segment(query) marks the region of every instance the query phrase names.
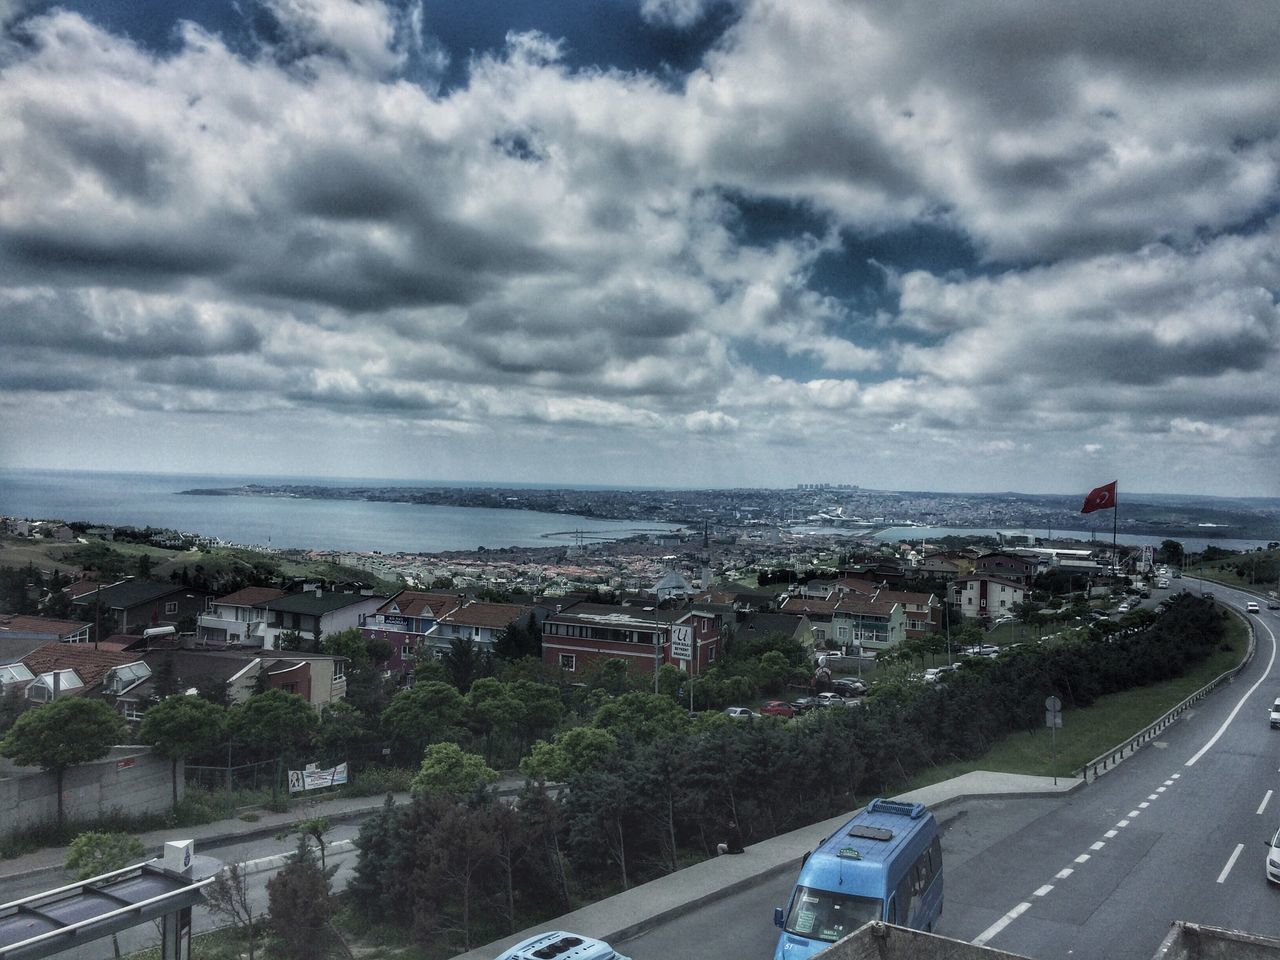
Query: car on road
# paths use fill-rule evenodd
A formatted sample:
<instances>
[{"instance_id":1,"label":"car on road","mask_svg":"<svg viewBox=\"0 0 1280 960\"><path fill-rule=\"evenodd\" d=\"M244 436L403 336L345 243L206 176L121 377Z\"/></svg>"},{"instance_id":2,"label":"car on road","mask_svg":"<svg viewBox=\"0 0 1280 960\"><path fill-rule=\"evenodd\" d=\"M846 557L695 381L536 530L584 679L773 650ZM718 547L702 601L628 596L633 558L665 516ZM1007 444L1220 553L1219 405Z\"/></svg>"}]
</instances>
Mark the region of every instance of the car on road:
<instances>
[{"instance_id":1,"label":"car on road","mask_svg":"<svg viewBox=\"0 0 1280 960\"><path fill-rule=\"evenodd\" d=\"M1265 870L1265 876L1268 882L1280 884L1280 828L1275 834L1263 841L1268 848Z\"/></svg>"},{"instance_id":2,"label":"car on road","mask_svg":"<svg viewBox=\"0 0 1280 960\"><path fill-rule=\"evenodd\" d=\"M1016 617L1008 615L1003 615L996 618L993 622L993 627L1016 622Z\"/></svg>"},{"instance_id":3,"label":"car on road","mask_svg":"<svg viewBox=\"0 0 1280 960\"><path fill-rule=\"evenodd\" d=\"M727 707L724 712L730 718L739 720L748 719L758 715L748 708L742 707Z\"/></svg>"},{"instance_id":4,"label":"car on road","mask_svg":"<svg viewBox=\"0 0 1280 960\"><path fill-rule=\"evenodd\" d=\"M1116 612L1120 614L1128 613L1131 609L1129 603L1126 602L1119 605Z\"/></svg>"},{"instance_id":5,"label":"car on road","mask_svg":"<svg viewBox=\"0 0 1280 960\"><path fill-rule=\"evenodd\" d=\"M1269 712L1270 716L1270 726L1274 729L1280 729L1280 697L1275 699Z\"/></svg>"},{"instance_id":6,"label":"car on road","mask_svg":"<svg viewBox=\"0 0 1280 960\"><path fill-rule=\"evenodd\" d=\"M1273 610L1280 609L1280 599L1273 597L1269 597L1266 602L1267 608Z\"/></svg>"},{"instance_id":7,"label":"car on road","mask_svg":"<svg viewBox=\"0 0 1280 960\"><path fill-rule=\"evenodd\" d=\"M1246 612L1253 614L1256 614L1260 612L1259 604L1254 601L1248 601L1246 604Z\"/></svg>"},{"instance_id":8,"label":"car on road","mask_svg":"<svg viewBox=\"0 0 1280 960\"><path fill-rule=\"evenodd\" d=\"M768 700L760 707L759 714L769 716L792 717L796 715L797 711L793 705L787 702L779 700Z\"/></svg>"},{"instance_id":9,"label":"car on road","mask_svg":"<svg viewBox=\"0 0 1280 960\"><path fill-rule=\"evenodd\" d=\"M1162 578L1157 583L1157 587L1160 589L1169 589L1170 584L1169 580Z\"/></svg>"},{"instance_id":10,"label":"car on road","mask_svg":"<svg viewBox=\"0 0 1280 960\"><path fill-rule=\"evenodd\" d=\"M552 931L537 935L521 942L498 956L496 960L579 960L630 960L612 949L608 943L585 935L569 933L562 931Z\"/></svg>"},{"instance_id":11,"label":"car on road","mask_svg":"<svg viewBox=\"0 0 1280 960\"><path fill-rule=\"evenodd\" d=\"M981 644L964 648L961 652L965 655L970 656L994 657L999 654L1000 650L998 646L991 644Z\"/></svg>"}]
</instances>

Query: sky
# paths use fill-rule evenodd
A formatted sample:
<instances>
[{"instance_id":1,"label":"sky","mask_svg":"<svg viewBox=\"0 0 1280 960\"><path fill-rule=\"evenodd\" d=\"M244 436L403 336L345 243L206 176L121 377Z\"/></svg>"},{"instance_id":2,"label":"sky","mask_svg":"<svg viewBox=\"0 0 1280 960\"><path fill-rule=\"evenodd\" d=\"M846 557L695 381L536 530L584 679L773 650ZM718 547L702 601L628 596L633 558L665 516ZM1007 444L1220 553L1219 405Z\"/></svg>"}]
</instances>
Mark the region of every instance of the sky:
<instances>
[{"instance_id":1,"label":"sky","mask_svg":"<svg viewBox=\"0 0 1280 960\"><path fill-rule=\"evenodd\" d=\"M1129 490L1280 497L1280 18L1257 0L1087 0L1055 5L1033 0L493 0L158 0L0 3L0 467L712 487L847 483L869 488L1073 493L1117 478Z\"/></svg>"}]
</instances>

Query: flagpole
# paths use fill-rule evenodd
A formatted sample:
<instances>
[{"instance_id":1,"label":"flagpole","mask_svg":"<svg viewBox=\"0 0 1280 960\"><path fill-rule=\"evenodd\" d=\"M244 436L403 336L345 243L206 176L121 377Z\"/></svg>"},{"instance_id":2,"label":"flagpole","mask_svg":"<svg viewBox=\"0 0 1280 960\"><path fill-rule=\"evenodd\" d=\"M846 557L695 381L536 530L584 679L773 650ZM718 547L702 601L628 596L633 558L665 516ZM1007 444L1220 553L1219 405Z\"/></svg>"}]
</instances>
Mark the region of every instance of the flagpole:
<instances>
[{"instance_id":1,"label":"flagpole","mask_svg":"<svg viewBox=\"0 0 1280 960\"><path fill-rule=\"evenodd\" d=\"M1117 537L1118 515L1118 481L1116 487L1116 494L1113 500L1113 560L1116 564L1118 569L1119 565L1118 560Z\"/></svg>"}]
</instances>

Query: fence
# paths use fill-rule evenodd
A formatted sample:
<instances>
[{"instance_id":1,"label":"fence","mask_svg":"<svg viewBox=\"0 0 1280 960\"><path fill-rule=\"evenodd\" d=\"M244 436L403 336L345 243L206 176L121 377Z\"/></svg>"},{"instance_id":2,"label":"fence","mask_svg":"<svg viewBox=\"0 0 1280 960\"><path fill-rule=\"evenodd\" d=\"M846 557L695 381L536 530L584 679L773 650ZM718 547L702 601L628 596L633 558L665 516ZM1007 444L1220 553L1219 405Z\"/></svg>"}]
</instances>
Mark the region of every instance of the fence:
<instances>
[{"instance_id":1,"label":"fence","mask_svg":"<svg viewBox=\"0 0 1280 960\"><path fill-rule=\"evenodd\" d=\"M1206 697L1219 687L1230 681L1252 661L1256 645L1255 631L1252 621L1247 621L1249 628L1249 644L1246 656L1238 665L1215 678L1142 730L1107 752L1098 756L1073 772L1073 776L1087 780L1095 780L1121 762L1126 756L1130 756L1179 718L1188 708Z\"/></svg>"},{"instance_id":2,"label":"fence","mask_svg":"<svg viewBox=\"0 0 1280 960\"><path fill-rule=\"evenodd\" d=\"M236 765L212 766L196 766L188 764L185 768L187 784L195 784L210 790L247 791L270 790L278 775L279 762L273 759L269 760Z\"/></svg>"}]
</instances>

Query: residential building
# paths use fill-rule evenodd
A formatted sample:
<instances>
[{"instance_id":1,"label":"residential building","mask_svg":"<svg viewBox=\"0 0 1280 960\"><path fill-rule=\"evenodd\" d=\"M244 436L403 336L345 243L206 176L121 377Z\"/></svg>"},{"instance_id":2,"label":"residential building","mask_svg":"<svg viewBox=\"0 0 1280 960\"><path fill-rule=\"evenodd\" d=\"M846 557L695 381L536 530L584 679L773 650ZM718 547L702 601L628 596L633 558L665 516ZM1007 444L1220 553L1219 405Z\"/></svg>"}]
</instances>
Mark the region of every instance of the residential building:
<instances>
[{"instance_id":1,"label":"residential building","mask_svg":"<svg viewBox=\"0 0 1280 960\"><path fill-rule=\"evenodd\" d=\"M469 638L477 648L491 652L501 634L511 625L518 624L526 627L533 623L535 615L532 607L512 604L470 600L442 614L422 640L437 658L447 652L455 639Z\"/></svg>"},{"instance_id":2,"label":"residential building","mask_svg":"<svg viewBox=\"0 0 1280 960\"><path fill-rule=\"evenodd\" d=\"M943 612L942 605L936 595L921 592L901 591L882 589L876 592L872 599L883 602L898 603L902 605L905 618L905 638L915 639L940 630L943 626L942 621Z\"/></svg>"},{"instance_id":3,"label":"residential building","mask_svg":"<svg viewBox=\"0 0 1280 960\"><path fill-rule=\"evenodd\" d=\"M266 633L269 615L267 603L287 596L286 591L270 587L249 586L212 600L208 611L199 616L197 622L197 638L201 643L221 646L234 645L262 646Z\"/></svg>"},{"instance_id":4,"label":"residential building","mask_svg":"<svg viewBox=\"0 0 1280 960\"><path fill-rule=\"evenodd\" d=\"M281 634L288 632L298 633L307 638L335 633L354 628L362 628L367 617L374 614L388 597L367 591L358 593L329 591L313 586L300 592L264 602L261 606L266 615L261 631L262 650L279 650Z\"/></svg>"},{"instance_id":5,"label":"residential building","mask_svg":"<svg viewBox=\"0 0 1280 960\"><path fill-rule=\"evenodd\" d=\"M691 609L668 609L589 603L580 603L548 616L542 623L543 662L571 673L579 673L594 665L613 659L624 660L630 672L640 675L650 674L665 662L695 674L700 673L719 656L721 615L717 612Z\"/></svg>"},{"instance_id":6,"label":"residential building","mask_svg":"<svg viewBox=\"0 0 1280 960\"><path fill-rule=\"evenodd\" d=\"M1003 615L1011 615L1013 606L1027 599L1027 589L1022 583L999 577L976 574L954 580L953 588L957 607L965 618L988 620Z\"/></svg>"},{"instance_id":7,"label":"residential building","mask_svg":"<svg viewBox=\"0 0 1280 960\"><path fill-rule=\"evenodd\" d=\"M113 620L116 631L123 633L139 633L145 628L173 624L187 617L195 618L206 611L211 595L205 591L168 582L159 582L130 578L108 586L100 586L72 598L72 608L77 616L86 620L95 621L100 618Z\"/></svg>"},{"instance_id":8,"label":"residential building","mask_svg":"<svg viewBox=\"0 0 1280 960\"><path fill-rule=\"evenodd\" d=\"M735 624L733 633L735 640L741 639L762 638L778 634L800 643L808 650L814 650L814 639L812 625L804 614L795 615L783 613L764 613L752 612L745 615Z\"/></svg>"},{"instance_id":9,"label":"residential building","mask_svg":"<svg viewBox=\"0 0 1280 960\"><path fill-rule=\"evenodd\" d=\"M142 653L99 650L88 644L65 644L57 641L41 646L22 658L22 663L35 677L25 690L27 699L43 703L64 696L102 695L105 691L102 683L116 668L142 660Z\"/></svg>"},{"instance_id":10,"label":"residential building","mask_svg":"<svg viewBox=\"0 0 1280 960\"><path fill-rule=\"evenodd\" d=\"M829 642L837 642L833 624L833 616L836 606L836 601L804 598L800 597L786 597L780 607L780 612L790 615L807 617L811 627L815 646L823 647Z\"/></svg>"},{"instance_id":11,"label":"residential building","mask_svg":"<svg viewBox=\"0 0 1280 960\"><path fill-rule=\"evenodd\" d=\"M402 590L384 603L371 615L366 617L362 632L366 639L380 639L388 641L393 652L386 664L386 669L391 677L403 678L411 674L420 649L429 645L428 636L441 617L460 606L464 601L455 594L409 590Z\"/></svg>"},{"instance_id":12,"label":"residential building","mask_svg":"<svg viewBox=\"0 0 1280 960\"><path fill-rule=\"evenodd\" d=\"M836 603L832 614L835 646L855 646L868 650L883 651L893 648L905 640L907 620L903 604L892 600L869 599L859 595L852 594L843 597Z\"/></svg>"},{"instance_id":13,"label":"residential building","mask_svg":"<svg viewBox=\"0 0 1280 960\"><path fill-rule=\"evenodd\" d=\"M38 645L51 642L74 643L88 643L91 638L92 623L84 621L70 621L34 616L11 614L0 614L0 655L2 655L4 641L8 640L25 642L31 641Z\"/></svg>"},{"instance_id":14,"label":"residential building","mask_svg":"<svg viewBox=\"0 0 1280 960\"><path fill-rule=\"evenodd\" d=\"M995 551L979 556L974 563L973 574L994 577L1019 584L1026 588L1030 588L1038 567L1038 557L1004 551Z\"/></svg>"}]
</instances>

